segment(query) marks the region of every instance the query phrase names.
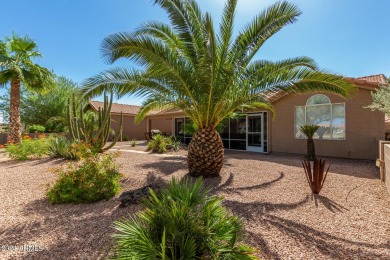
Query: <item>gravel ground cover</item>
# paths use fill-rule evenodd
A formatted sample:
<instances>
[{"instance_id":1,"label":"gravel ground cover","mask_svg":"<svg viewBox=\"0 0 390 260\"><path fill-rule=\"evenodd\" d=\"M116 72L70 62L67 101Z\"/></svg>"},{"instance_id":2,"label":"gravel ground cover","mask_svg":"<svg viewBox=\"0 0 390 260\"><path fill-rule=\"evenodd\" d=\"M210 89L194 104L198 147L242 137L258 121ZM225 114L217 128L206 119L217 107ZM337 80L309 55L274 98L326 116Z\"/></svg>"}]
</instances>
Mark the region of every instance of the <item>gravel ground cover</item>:
<instances>
[{"instance_id":1,"label":"gravel ground cover","mask_svg":"<svg viewBox=\"0 0 390 260\"><path fill-rule=\"evenodd\" d=\"M265 155L243 152L226 151L225 164L220 178L206 179L206 184L212 188L212 193L225 197L225 205L231 210L245 219L247 234L247 242L260 250L259 255L264 259L390 259L390 197L385 187L378 179L378 171L372 161L349 160L328 158L332 165L328 178L320 195L311 195L300 161L301 156L280 154ZM142 208L136 205L120 209L118 198L91 204L51 206L45 196L46 185L55 180L56 176L49 172L50 168L63 164L62 160L43 159L34 161L18 162L0 160L0 247L0 259L105 259L112 245L112 241L109 235L113 231L111 225L113 221L135 213ZM127 190L140 187L146 183L157 182L165 183L173 176L181 177L187 174L185 156L156 156L144 153L122 152L117 160L122 166L123 177L122 182L123 189ZM35 244L34 252L21 247ZM17 246L17 248L8 248L4 246Z\"/></svg>"}]
</instances>

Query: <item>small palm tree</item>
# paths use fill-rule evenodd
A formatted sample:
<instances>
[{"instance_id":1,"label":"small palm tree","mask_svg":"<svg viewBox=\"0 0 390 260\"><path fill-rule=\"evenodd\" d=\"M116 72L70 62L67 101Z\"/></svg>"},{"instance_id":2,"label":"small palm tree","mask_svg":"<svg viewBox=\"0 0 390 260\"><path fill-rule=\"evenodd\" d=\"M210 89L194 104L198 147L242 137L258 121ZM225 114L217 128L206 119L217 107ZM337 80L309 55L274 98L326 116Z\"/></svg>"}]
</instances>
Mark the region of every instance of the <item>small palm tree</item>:
<instances>
[{"instance_id":1,"label":"small palm tree","mask_svg":"<svg viewBox=\"0 0 390 260\"><path fill-rule=\"evenodd\" d=\"M315 151L315 147L313 137L316 132L320 127L317 125L303 125L300 127L300 131L307 137L307 154L306 159L312 161L314 161L316 158Z\"/></svg>"},{"instance_id":2,"label":"small palm tree","mask_svg":"<svg viewBox=\"0 0 390 260\"><path fill-rule=\"evenodd\" d=\"M116 33L105 38L102 45L103 54L108 62L112 63L121 58L127 58L143 66L145 70L129 70L117 68L101 73L84 81L83 96L91 97L99 95L107 91L113 91L119 96L134 94L147 98L135 120L139 123L150 110L176 108L182 110L198 127L189 145L188 154L189 173L193 176L218 177L223 164L224 152L222 140L216 129L223 119L244 108L272 108L267 94L278 92L291 93L305 93L315 91L327 91L346 97L354 90L354 86L339 76L326 73L320 70L312 59L307 57L298 57L275 62L264 60L253 60L254 56L268 39L287 25L296 21L301 12L295 5L283 1L275 3L258 15L233 38L235 13L237 0L228 0L223 10L221 21L218 32L215 28L211 15L201 11L195 0L153 0L168 13L171 25L158 22L146 23L133 33Z\"/></svg>"},{"instance_id":3,"label":"small palm tree","mask_svg":"<svg viewBox=\"0 0 390 260\"><path fill-rule=\"evenodd\" d=\"M41 91L46 88L51 87L54 83L54 75L48 70L32 62L32 59L38 57L42 57L41 53L38 52L36 42L31 39L27 36L21 37L14 34L11 38L6 38L5 41L0 41L0 86L4 86L9 83L11 84L10 99L10 119L8 142L19 143L21 140L20 103L20 89L22 83L28 90L37 91Z\"/></svg>"},{"instance_id":4,"label":"small palm tree","mask_svg":"<svg viewBox=\"0 0 390 260\"><path fill-rule=\"evenodd\" d=\"M133 218L115 222L114 227L117 231L113 236L116 240L115 255L112 259L173 259L257 259L253 254L255 250L243 244L244 234L244 227L241 219L231 214L227 209L222 206L222 199L215 196L208 196L209 191L205 190L200 178L193 184L187 177L179 181L173 178L167 188L155 193L151 189L149 198L142 201L146 209Z\"/></svg>"}]
</instances>

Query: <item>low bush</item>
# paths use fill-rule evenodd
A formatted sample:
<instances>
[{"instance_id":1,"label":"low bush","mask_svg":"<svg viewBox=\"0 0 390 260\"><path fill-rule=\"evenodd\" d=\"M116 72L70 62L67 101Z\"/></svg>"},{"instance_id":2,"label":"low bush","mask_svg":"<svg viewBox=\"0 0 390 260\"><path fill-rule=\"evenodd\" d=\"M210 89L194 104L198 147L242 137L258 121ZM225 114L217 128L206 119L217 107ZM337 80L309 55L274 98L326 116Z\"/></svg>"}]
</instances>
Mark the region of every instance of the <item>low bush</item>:
<instances>
[{"instance_id":1,"label":"low bush","mask_svg":"<svg viewBox=\"0 0 390 260\"><path fill-rule=\"evenodd\" d=\"M173 136L169 138L171 138L171 143L172 144L168 145L168 148L173 150L174 151L179 151L181 147L181 143L180 139L177 139L177 138Z\"/></svg>"},{"instance_id":2,"label":"low bush","mask_svg":"<svg viewBox=\"0 0 390 260\"><path fill-rule=\"evenodd\" d=\"M152 140L149 141L147 145L147 150L151 150L152 152L159 153L164 153L168 151L177 151L180 149L181 143L176 138L172 137L167 137L158 134L153 136Z\"/></svg>"},{"instance_id":3,"label":"low bush","mask_svg":"<svg viewBox=\"0 0 390 260\"><path fill-rule=\"evenodd\" d=\"M242 220L229 212L222 205L222 199L215 196L208 196L208 191L203 189L202 180L198 179L194 184L186 178L179 181L173 178L166 189L155 192L150 189L150 197L142 202L146 208L134 218L115 222L114 227L118 232L112 236L117 240L113 259L257 259L253 254L255 250L241 243L244 237L244 231Z\"/></svg>"},{"instance_id":4,"label":"low bush","mask_svg":"<svg viewBox=\"0 0 390 260\"><path fill-rule=\"evenodd\" d=\"M96 153L91 145L86 144L82 142L73 142L64 137L57 137L59 138L54 138L50 141L48 149L48 154L53 158L64 158L70 160L78 160L81 158L87 158L92 156Z\"/></svg>"},{"instance_id":5,"label":"low bush","mask_svg":"<svg viewBox=\"0 0 390 260\"><path fill-rule=\"evenodd\" d=\"M120 185L119 181L121 176L119 172L119 168L115 163L115 156L112 154L96 154L91 157L82 160L80 164L70 164L65 168L56 168L52 170L59 175L59 177L54 185L48 188L47 196L52 204L63 203L84 203L100 201L104 199L106 200L112 197L120 191Z\"/></svg>"},{"instance_id":6,"label":"low bush","mask_svg":"<svg viewBox=\"0 0 390 260\"><path fill-rule=\"evenodd\" d=\"M123 134L122 137L122 141L129 141L130 140L128 135L127 134Z\"/></svg>"},{"instance_id":7,"label":"low bush","mask_svg":"<svg viewBox=\"0 0 390 260\"><path fill-rule=\"evenodd\" d=\"M59 137L60 138L54 138L49 142L48 153L52 158L65 158L69 157L69 152L71 147L71 143L68 139Z\"/></svg>"},{"instance_id":8,"label":"low bush","mask_svg":"<svg viewBox=\"0 0 390 260\"><path fill-rule=\"evenodd\" d=\"M33 139L25 137L21 142L22 143L16 144L10 143L6 145L5 151L6 155L13 159L21 161L32 159L36 159L41 158L46 155L48 154L48 139L44 138L37 139Z\"/></svg>"},{"instance_id":9,"label":"low bush","mask_svg":"<svg viewBox=\"0 0 390 260\"><path fill-rule=\"evenodd\" d=\"M44 126L40 125L33 125L29 127L28 126L27 131L30 133L44 133L46 130Z\"/></svg>"},{"instance_id":10,"label":"low bush","mask_svg":"<svg viewBox=\"0 0 390 260\"><path fill-rule=\"evenodd\" d=\"M135 147L137 143L135 139L132 139L130 143L131 147Z\"/></svg>"}]
</instances>

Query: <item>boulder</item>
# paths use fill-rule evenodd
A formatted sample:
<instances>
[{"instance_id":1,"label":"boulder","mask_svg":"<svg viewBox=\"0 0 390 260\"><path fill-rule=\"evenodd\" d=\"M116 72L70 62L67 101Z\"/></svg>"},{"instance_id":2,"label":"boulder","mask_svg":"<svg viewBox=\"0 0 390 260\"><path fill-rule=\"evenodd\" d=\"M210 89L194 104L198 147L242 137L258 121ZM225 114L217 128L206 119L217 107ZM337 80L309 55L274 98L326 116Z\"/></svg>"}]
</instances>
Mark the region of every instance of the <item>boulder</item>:
<instances>
[{"instance_id":1,"label":"boulder","mask_svg":"<svg viewBox=\"0 0 390 260\"><path fill-rule=\"evenodd\" d=\"M140 188L124 192L119 196L119 200L121 201L120 207L126 207L133 204L137 204L141 203L142 199L149 196L150 195L149 190L149 188L154 190L155 191L159 189L160 189L160 187L156 185L147 185Z\"/></svg>"}]
</instances>

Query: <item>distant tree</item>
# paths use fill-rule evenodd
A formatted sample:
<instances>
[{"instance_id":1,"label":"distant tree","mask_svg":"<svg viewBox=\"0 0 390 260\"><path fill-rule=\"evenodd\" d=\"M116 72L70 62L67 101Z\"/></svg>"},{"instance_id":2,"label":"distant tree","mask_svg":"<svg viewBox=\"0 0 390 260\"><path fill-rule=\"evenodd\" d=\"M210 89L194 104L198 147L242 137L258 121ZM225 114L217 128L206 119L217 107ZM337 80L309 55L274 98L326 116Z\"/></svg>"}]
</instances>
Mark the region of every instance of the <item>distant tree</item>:
<instances>
[{"instance_id":1,"label":"distant tree","mask_svg":"<svg viewBox=\"0 0 390 260\"><path fill-rule=\"evenodd\" d=\"M42 57L42 54L38 51L36 42L27 36L22 37L15 34L10 37L6 37L4 41L0 41L0 87L10 84L10 89L9 130L8 141L18 143L21 141L20 99L21 95L21 85L32 91L40 92L50 88L52 86L54 76L52 72L45 68L40 66L32 61L32 59Z\"/></svg>"},{"instance_id":2,"label":"distant tree","mask_svg":"<svg viewBox=\"0 0 390 260\"><path fill-rule=\"evenodd\" d=\"M21 123L28 125L43 125L47 130L56 131L63 131L65 126L67 101L71 94L77 90L77 84L71 80L65 77L57 77L54 87L44 93L40 93L28 91L24 86L21 86L20 111ZM9 87L7 93L0 97L0 110L2 110L9 113L10 93Z\"/></svg>"},{"instance_id":3,"label":"distant tree","mask_svg":"<svg viewBox=\"0 0 390 260\"><path fill-rule=\"evenodd\" d=\"M368 108L384 112L386 115L390 117L390 86L382 86L382 87L374 92L372 92L373 103L369 106L365 107ZM387 82L390 83L390 78L386 78Z\"/></svg>"}]
</instances>

